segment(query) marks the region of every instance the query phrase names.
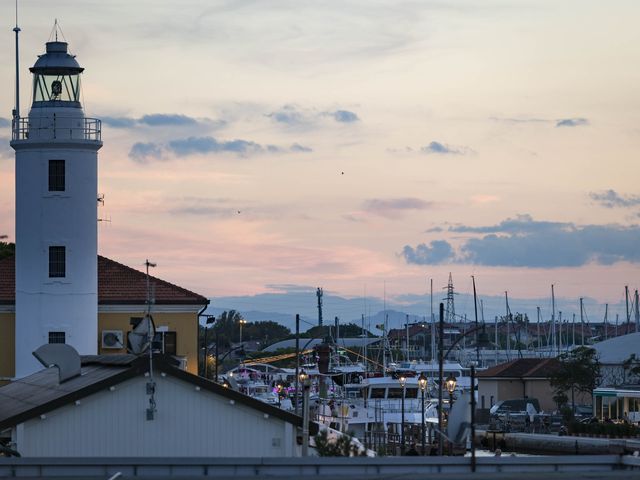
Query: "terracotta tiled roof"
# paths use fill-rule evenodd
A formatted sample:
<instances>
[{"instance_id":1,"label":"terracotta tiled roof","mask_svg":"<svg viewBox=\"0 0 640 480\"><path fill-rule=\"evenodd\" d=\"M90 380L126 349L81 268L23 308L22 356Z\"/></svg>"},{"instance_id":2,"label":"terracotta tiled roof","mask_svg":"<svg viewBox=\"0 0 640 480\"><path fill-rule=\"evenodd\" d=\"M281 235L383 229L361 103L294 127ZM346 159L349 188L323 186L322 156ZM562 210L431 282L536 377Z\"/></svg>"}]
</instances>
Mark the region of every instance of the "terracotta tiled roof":
<instances>
[{"instance_id":1,"label":"terracotta tiled roof","mask_svg":"<svg viewBox=\"0 0 640 480\"><path fill-rule=\"evenodd\" d=\"M98 256L98 303L102 305L125 304L131 305L142 304L146 302L146 274L102 256ZM203 296L155 277L151 276L150 281L154 293L155 303L163 305L208 305L208 299ZM15 304L15 257L11 257L0 260L0 304Z\"/></svg>"},{"instance_id":2,"label":"terracotta tiled roof","mask_svg":"<svg viewBox=\"0 0 640 480\"><path fill-rule=\"evenodd\" d=\"M477 376L484 378L546 378L559 367L559 363L557 359L553 358L542 359L536 358L523 358L497 365L484 371L478 372Z\"/></svg>"}]
</instances>

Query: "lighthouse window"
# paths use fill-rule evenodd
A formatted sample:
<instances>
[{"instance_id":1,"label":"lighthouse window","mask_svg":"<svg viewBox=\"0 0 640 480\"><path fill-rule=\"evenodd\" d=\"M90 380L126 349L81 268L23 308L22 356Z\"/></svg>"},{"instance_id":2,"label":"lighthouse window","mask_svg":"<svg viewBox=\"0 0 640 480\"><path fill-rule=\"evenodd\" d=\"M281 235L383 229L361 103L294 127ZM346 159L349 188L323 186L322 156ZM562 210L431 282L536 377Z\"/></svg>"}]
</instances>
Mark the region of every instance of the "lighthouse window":
<instances>
[{"instance_id":1,"label":"lighthouse window","mask_svg":"<svg viewBox=\"0 0 640 480\"><path fill-rule=\"evenodd\" d=\"M54 75L36 74L34 78L34 101L69 101L78 102L80 97L80 80L79 75L75 74L61 75Z\"/></svg>"},{"instance_id":2,"label":"lighthouse window","mask_svg":"<svg viewBox=\"0 0 640 480\"><path fill-rule=\"evenodd\" d=\"M66 338L65 332L55 332L53 331L48 333L49 339L49 343L52 344L56 343L58 344L62 344L66 343Z\"/></svg>"},{"instance_id":3,"label":"lighthouse window","mask_svg":"<svg viewBox=\"0 0 640 480\"><path fill-rule=\"evenodd\" d=\"M59 191L65 191L65 160L49 160L49 190L54 192Z\"/></svg>"},{"instance_id":4,"label":"lighthouse window","mask_svg":"<svg viewBox=\"0 0 640 480\"><path fill-rule=\"evenodd\" d=\"M49 246L49 278L60 278L66 276L66 247L62 246Z\"/></svg>"}]
</instances>

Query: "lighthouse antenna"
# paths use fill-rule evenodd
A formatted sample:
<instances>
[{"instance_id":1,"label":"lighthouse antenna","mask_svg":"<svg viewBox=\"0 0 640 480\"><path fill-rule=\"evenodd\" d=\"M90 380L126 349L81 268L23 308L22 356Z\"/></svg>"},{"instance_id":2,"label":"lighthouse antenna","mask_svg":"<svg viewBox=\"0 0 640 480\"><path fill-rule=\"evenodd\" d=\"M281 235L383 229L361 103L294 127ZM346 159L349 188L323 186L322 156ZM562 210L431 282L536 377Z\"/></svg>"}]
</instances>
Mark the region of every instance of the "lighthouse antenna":
<instances>
[{"instance_id":1,"label":"lighthouse antenna","mask_svg":"<svg viewBox=\"0 0 640 480\"><path fill-rule=\"evenodd\" d=\"M16 22L15 26L13 30L15 33L15 73L16 77L15 90L15 105L12 114L14 121L14 126L13 124L14 131L19 128L20 107L19 90L20 92L19 73L19 33L21 30L18 25L18 0L16 0L15 9L15 16Z\"/></svg>"}]
</instances>

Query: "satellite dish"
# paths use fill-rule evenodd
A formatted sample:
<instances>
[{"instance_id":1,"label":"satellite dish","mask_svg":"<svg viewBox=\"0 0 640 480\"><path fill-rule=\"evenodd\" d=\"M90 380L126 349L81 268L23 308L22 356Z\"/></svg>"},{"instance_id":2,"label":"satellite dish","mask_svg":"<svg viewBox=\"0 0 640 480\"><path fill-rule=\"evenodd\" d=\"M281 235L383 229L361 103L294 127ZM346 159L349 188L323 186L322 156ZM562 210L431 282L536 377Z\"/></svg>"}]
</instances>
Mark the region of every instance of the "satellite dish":
<instances>
[{"instance_id":1,"label":"satellite dish","mask_svg":"<svg viewBox=\"0 0 640 480\"><path fill-rule=\"evenodd\" d=\"M450 411L447 426L447 437L456 444L463 444L468 434L471 420L470 401L470 393L464 392L453 405Z\"/></svg>"},{"instance_id":2,"label":"satellite dish","mask_svg":"<svg viewBox=\"0 0 640 480\"><path fill-rule=\"evenodd\" d=\"M127 344L128 342L128 348L133 354L138 355L143 353L148 350L150 344L149 331L151 332L151 340L155 335L155 326L151 315L145 315L145 316L128 335Z\"/></svg>"},{"instance_id":3,"label":"satellite dish","mask_svg":"<svg viewBox=\"0 0 640 480\"><path fill-rule=\"evenodd\" d=\"M32 353L46 368L57 367L59 372L59 382L61 383L81 374L81 359L79 354L72 346L65 344L44 344Z\"/></svg>"}]
</instances>

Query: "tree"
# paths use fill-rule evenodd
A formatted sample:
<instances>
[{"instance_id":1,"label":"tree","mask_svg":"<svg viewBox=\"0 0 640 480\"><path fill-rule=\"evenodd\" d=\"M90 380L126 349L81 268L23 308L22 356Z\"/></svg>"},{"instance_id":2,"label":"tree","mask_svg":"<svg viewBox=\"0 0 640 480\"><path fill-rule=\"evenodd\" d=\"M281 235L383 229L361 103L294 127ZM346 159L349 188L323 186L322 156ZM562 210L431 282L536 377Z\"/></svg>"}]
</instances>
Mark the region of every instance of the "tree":
<instances>
[{"instance_id":1,"label":"tree","mask_svg":"<svg viewBox=\"0 0 640 480\"><path fill-rule=\"evenodd\" d=\"M549 376L550 383L554 390L554 400L566 403L568 399L567 393L570 393L572 411L575 411L575 392L591 394L598 384L600 377L600 364L597 358L597 352L592 348L581 346L569 352L561 354L558 358L559 364L558 368Z\"/></svg>"},{"instance_id":2,"label":"tree","mask_svg":"<svg viewBox=\"0 0 640 480\"><path fill-rule=\"evenodd\" d=\"M4 242L0 241L0 260L6 258L15 256L15 245L14 243Z\"/></svg>"},{"instance_id":3,"label":"tree","mask_svg":"<svg viewBox=\"0 0 640 480\"><path fill-rule=\"evenodd\" d=\"M365 451L361 451L357 444L353 442L353 436L346 434L342 434L334 441L328 439L328 430L321 430L314 438L315 440L316 450L321 457L339 457L362 456L366 455Z\"/></svg>"}]
</instances>

